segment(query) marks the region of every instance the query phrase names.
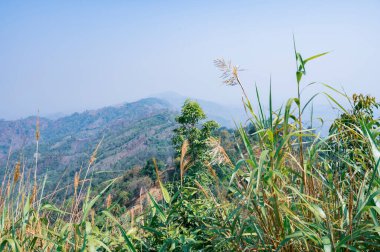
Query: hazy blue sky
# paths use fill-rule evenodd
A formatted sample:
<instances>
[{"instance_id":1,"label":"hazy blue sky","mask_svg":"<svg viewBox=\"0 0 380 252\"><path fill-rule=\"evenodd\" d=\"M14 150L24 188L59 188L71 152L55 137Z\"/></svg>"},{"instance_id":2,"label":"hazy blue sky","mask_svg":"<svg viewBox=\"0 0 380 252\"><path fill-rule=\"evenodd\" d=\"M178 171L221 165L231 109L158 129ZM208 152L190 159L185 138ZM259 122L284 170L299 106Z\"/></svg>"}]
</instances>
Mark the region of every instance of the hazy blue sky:
<instances>
[{"instance_id":1,"label":"hazy blue sky","mask_svg":"<svg viewBox=\"0 0 380 252\"><path fill-rule=\"evenodd\" d=\"M169 91L226 104L239 104L240 96L237 88L223 87L212 61L220 56L229 59L246 69L241 76L247 86L251 87L256 83L266 93L270 74L272 75L274 95L278 103L288 97L295 94L295 66L291 34L295 33L298 50L306 56L325 51L333 51L329 55L309 64L307 81L323 81L338 87L344 87L347 92L358 92L369 93L380 98L380 1L179 1L11 1L1 0L0 5L0 118L12 119L34 114L39 108L42 114L78 111L131 101L157 93Z\"/></svg>"}]
</instances>

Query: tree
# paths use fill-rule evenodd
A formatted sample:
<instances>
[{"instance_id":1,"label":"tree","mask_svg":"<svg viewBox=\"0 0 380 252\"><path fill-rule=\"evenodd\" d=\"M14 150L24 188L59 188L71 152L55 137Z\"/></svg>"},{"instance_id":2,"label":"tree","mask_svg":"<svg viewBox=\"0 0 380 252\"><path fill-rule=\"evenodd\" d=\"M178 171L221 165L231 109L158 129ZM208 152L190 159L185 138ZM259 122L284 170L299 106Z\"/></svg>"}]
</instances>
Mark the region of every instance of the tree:
<instances>
[{"instance_id":1,"label":"tree","mask_svg":"<svg viewBox=\"0 0 380 252\"><path fill-rule=\"evenodd\" d=\"M209 159L209 155L207 154L208 148L207 142L212 135L213 131L220 126L213 120L201 123L201 121L206 119L207 117L198 103L187 98L182 108L181 113L175 120L181 125L174 130L173 144L178 157L180 157L183 150L182 149L185 141L187 141L187 148L186 153L190 164L191 162L191 167L201 167Z\"/></svg>"}]
</instances>

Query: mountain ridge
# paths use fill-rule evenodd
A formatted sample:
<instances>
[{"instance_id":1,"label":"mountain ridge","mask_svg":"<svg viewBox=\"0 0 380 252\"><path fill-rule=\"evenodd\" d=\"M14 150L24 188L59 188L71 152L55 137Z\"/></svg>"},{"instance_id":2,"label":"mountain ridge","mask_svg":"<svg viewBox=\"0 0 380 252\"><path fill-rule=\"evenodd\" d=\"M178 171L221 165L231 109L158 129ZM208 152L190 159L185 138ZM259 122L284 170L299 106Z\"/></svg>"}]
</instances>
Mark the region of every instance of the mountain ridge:
<instances>
[{"instance_id":1,"label":"mountain ridge","mask_svg":"<svg viewBox=\"0 0 380 252\"><path fill-rule=\"evenodd\" d=\"M57 177L63 177L63 184L69 184L75 173L87 165L97 145L101 142L99 149L96 156L97 160L91 169L97 172L105 172L97 181L103 181L108 178L113 177L111 173L127 171L135 166L143 166L147 160L154 157L170 166L172 162L173 152L171 140L173 134L173 130L176 126L175 118L179 113L182 104L174 104L166 99L155 97L148 97L134 102L126 103L115 106L109 106L98 109L76 112L66 116L52 120L44 117L38 117L40 133L38 159L38 174L42 175L49 171L49 177L47 185L47 191L53 187ZM0 120L0 169L0 178L5 169L9 153L11 151L9 166L13 166L17 161L21 161L25 166L26 170L34 168L34 160L36 149L36 138L35 140L37 116L31 116L17 120L8 121Z\"/></svg>"},{"instance_id":2,"label":"mountain ridge","mask_svg":"<svg viewBox=\"0 0 380 252\"><path fill-rule=\"evenodd\" d=\"M107 107L96 110L87 111L80 113L74 113L68 116L54 120L47 119L43 117L39 118L39 125L40 133L39 146L38 175L45 174L48 170L49 176L47 190L53 188L57 178L65 173L63 185L69 183L75 173L80 171L83 167L87 165L97 145L101 142L97 155L97 160L92 169L97 171L104 170L109 171L120 170L125 171L136 165L143 166L147 159L154 157L169 162L172 155L171 138L172 131L175 126L175 119L176 113L167 102L154 98L148 98L131 103L127 103L120 107ZM37 116L31 116L23 119L11 121L0 121L0 177L5 171L9 151L10 155L8 168L14 166L16 162L21 161L26 171L34 168L34 160L36 149L36 138L35 140Z\"/></svg>"}]
</instances>

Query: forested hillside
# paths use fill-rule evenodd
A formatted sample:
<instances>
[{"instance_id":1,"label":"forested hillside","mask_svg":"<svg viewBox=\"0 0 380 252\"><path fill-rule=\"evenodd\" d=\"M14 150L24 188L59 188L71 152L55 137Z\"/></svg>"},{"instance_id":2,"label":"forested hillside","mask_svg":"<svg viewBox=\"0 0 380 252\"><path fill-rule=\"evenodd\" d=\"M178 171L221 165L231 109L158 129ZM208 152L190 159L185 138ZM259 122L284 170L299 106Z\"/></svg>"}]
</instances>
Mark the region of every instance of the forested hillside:
<instances>
[{"instance_id":1,"label":"forested hillside","mask_svg":"<svg viewBox=\"0 0 380 252\"><path fill-rule=\"evenodd\" d=\"M38 175L42 176L48 171L47 191L55 186L61 176L64 184L71 181L75 173L84 167L100 141L97 158L94 170L98 172L108 172L96 177L101 180L109 176L113 177L130 169L136 165L143 166L148 158L156 157L170 165L172 156L171 137L174 126L174 117L177 112L165 101L154 98L148 98L133 103L129 103L116 107L107 107L102 109L77 113L55 120L50 120L43 118L38 118L40 133L39 146ZM14 121L0 121L1 166L5 167L9 151L11 151L11 161L21 161L27 171L34 163L34 154L36 150L35 134L37 121L37 117L30 117L25 119Z\"/></svg>"},{"instance_id":2,"label":"forested hillside","mask_svg":"<svg viewBox=\"0 0 380 252\"><path fill-rule=\"evenodd\" d=\"M77 113L54 120L41 117L31 117L14 121L0 121L0 165L5 168L9 153L11 164L19 160L27 171L34 166L36 149L35 133L38 121L39 136L38 165L38 174L41 180L44 175L48 173L46 189L49 192L55 189L57 185L64 186L72 182L75 173L83 170L98 144L97 157L93 169L95 173L94 182L99 183L120 175L133 168L138 167L142 168L148 160L155 158L165 163L165 168L172 166L174 153L171 142L175 125L175 117L180 109L180 105L171 103L165 100L156 98L146 98L136 102L89 111ZM226 114L222 121L231 123ZM4 173L5 169L0 169L0 175ZM213 107L219 107L215 103Z\"/></svg>"}]
</instances>

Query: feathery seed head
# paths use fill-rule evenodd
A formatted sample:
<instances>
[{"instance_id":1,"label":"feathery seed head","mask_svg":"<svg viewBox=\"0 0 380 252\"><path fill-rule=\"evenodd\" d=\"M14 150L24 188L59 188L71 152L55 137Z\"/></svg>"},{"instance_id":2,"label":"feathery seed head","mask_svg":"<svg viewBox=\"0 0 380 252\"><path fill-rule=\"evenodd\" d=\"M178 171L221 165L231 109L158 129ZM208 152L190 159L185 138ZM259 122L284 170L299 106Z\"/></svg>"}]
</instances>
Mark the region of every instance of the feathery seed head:
<instances>
[{"instance_id":1,"label":"feathery seed head","mask_svg":"<svg viewBox=\"0 0 380 252\"><path fill-rule=\"evenodd\" d=\"M36 141L39 141L40 135L40 123L39 116L37 117L36 126L36 131L35 135Z\"/></svg>"},{"instance_id":2,"label":"feathery seed head","mask_svg":"<svg viewBox=\"0 0 380 252\"><path fill-rule=\"evenodd\" d=\"M91 222L94 227L95 224L95 210L93 209L91 209Z\"/></svg>"},{"instance_id":3,"label":"feathery seed head","mask_svg":"<svg viewBox=\"0 0 380 252\"><path fill-rule=\"evenodd\" d=\"M95 162L96 158L97 150L95 150L91 156L90 159L89 164L91 165Z\"/></svg>"},{"instance_id":4,"label":"feathery seed head","mask_svg":"<svg viewBox=\"0 0 380 252\"><path fill-rule=\"evenodd\" d=\"M30 205L31 203L32 205L35 200L37 193L37 186L36 183L33 187L33 189L32 194L30 200Z\"/></svg>"},{"instance_id":5,"label":"feathery seed head","mask_svg":"<svg viewBox=\"0 0 380 252\"><path fill-rule=\"evenodd\" d=\"M10 184L9 179L7 185L6 190L6 194L9 198L10 194L10 190L11 192L10 188Z\"/></svg>"},{"instance_id":6,"label":"feathery seed head","mask_svg":"<svg viewBox=\"0 0 380 252\"><path fill-rule=\"evenodd\" d=\"M223 59L216 59L215 61L214 59L214 64L222 73L221 78L223 79L223 83L230 86L234 86L238 84L239 84L238 75L238 71L244 71L238 67L240 66L233 66L231 63L231 61L227 62Z\"/></svg>"},{"instance_id":7,"label":"feathery seed head","mask_svg":"<svg viewBox=\"0 0 380 252\"><path fill-rule=\"evenodd\" d=\"M74 182L74 190L76 193L79 183L79 173L77 172L75 173Z\"/></svg>"},{"instance_id":8,"label":"feathery seed head","mask_svg":"<svg viewBox=\"0 0 380 252\"><path fill-rule=\"evenodd\" d=\"M110 207L112 202L112 198L111 194L109 194L106 200L106 208L109 208Z\"/></svg>"},{"instance_id":9,"label":"feathery seed head","mask_svg":"<svg viewBox=\"0 0 380 252\"><path fill-rule=\"evenodd\" d=\"M21 165L20 161L18 161L15 166L14 173L14 175L13 180L15 184L19 179L20 177L20 169Z\"/></svg>"}]
</instances>

